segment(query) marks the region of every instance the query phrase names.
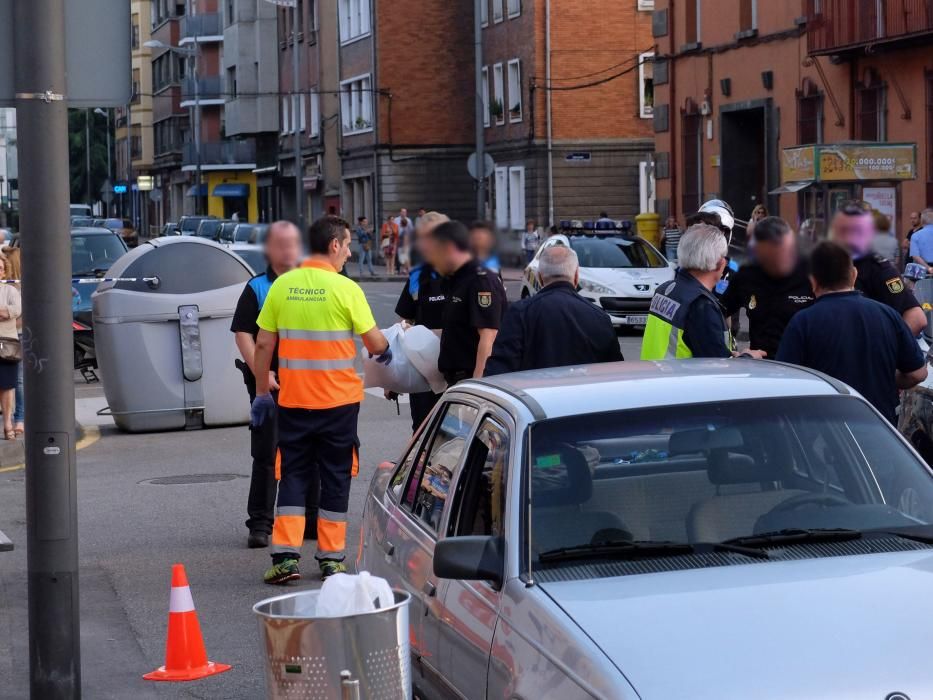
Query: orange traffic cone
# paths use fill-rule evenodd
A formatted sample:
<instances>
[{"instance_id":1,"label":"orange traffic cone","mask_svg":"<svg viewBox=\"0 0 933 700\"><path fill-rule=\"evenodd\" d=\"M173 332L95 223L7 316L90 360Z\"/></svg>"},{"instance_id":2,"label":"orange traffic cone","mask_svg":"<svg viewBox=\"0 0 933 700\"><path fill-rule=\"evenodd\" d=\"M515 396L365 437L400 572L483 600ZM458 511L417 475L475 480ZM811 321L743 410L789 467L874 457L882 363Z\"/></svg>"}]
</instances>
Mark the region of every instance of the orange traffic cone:
<instances>
[{"instance_id":1,"label":"orange traffic cone","mask_svg":"<svg viewBox=\"0 0 933 700\"><path fill-rule=\"evenodd\" d=\"M200 627L183 564L177 563L173 565L165 665L150 673L144 675L143 679L159 681L190 681L217 674L229 670L232 666L208 661Z\"/></svg>"}]
</instances>

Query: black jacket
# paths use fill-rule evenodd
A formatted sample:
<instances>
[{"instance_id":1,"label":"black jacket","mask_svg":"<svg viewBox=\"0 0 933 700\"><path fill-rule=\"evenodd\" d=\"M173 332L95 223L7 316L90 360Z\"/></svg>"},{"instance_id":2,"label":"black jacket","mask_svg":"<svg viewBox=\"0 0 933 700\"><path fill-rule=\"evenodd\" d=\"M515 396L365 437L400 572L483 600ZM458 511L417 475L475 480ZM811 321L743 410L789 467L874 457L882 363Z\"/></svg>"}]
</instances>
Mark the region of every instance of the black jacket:
<instances>
[{"instance_id":1,"label":"black jacket","mask_svg":"<svg viewBox=\"0 0 933 700\"><path fill-rule=\"evenodd\" d=\"M487 361L484 374L490 376L516 371L602 362L619 361L623 359L618 340L609 316L601 309L577 294L572 285L565 282L557 282L544 287L535 295L510 306L503 320L490 357Z\"/></svg>"}]
</instances>

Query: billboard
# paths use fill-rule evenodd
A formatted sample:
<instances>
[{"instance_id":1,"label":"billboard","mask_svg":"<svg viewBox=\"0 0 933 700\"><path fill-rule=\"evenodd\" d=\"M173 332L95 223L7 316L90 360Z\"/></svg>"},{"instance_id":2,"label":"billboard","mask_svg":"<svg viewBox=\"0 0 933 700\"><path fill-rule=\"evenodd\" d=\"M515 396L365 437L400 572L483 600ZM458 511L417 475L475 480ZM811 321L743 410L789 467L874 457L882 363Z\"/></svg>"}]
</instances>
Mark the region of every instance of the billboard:
<instances>
[{"instance_id":1,"label":"billboard","mask_svg":"<svg viewBox=\"0 0 933 700\"><path fill-rule=\"evenodd\" d=\"M911 143L844 143L840 144L812 145L787 148L782 151L782 183L809 181L830 182L886 181L915 179L917 175L916 160L916 145Z\"/></svg>"}]
</instances>

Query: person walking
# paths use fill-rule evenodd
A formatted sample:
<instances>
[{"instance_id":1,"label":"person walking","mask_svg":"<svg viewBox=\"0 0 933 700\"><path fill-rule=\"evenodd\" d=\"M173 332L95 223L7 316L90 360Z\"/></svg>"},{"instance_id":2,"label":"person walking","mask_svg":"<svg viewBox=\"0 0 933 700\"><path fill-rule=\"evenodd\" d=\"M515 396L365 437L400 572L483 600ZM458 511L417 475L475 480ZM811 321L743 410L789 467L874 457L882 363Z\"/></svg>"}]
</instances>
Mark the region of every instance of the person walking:
<instances>
[{"instance_id":1,"label":"person walking","mask_svg":"<svg viewBox=\"0 0 933 700\"><path fill-rule=\"evenodd\" d=\"M443 326L443 316L447 300L441 275L426 261L412 268L395 308L395 313L409 324L424 326L434 331L440 331ZM412 431L416 431L435 406L441 395L430 391L409 394L409 401L412 423ZM414 249L418 251L420 257L424 258L425 241L437 226L450 221L446 215L436 212L428 212L419 217L419 225L415 233Z\"/></svg>"},{"instance_id":2,"label":"person walking","mask_svg":"<svg viewBox=\"0 0 933 700\"><path fill-rule=\"evenodd\" d=\"M762 350L770 357L774 357L787 324L796 313L812 304L814 299L806 263L799 255L796 236L787 222L777 217L767 217L757 221L753 233L756 250L756 260L744 264L735 275L720 301L726 318L733 317L744 307L749 321L749 338L752 347Z\"/></svg>"},{"instance_id":3,"label":"person walking","mask_svg":"<svg viewBox=\"0 0 933 700\"><path fill-rule=\"evenodd\" d=\"M536 294L511 305L506 312L485 368L484 377L517 371L624 360L618 339L610 318L602 309L580 296L576 291L579 281L579 264L576 252L565 246L551 246L542 251L538 263L538 275L541 288Z\"/></svg>"},{"instance_id":4,"label":"person walking","mask_svg":"<svg viewBox=\"0 0 933 700\"><path fill-rule=\"evenodd\" d=\"M370 276L375 276L375 272L373 266L373 235L369 228L369 222L366 216L358 217L358 224L355 230L355 235L360 249L359 266L359 276L362 277L364 264L368 266Z\"/></svg>"},{"instance_id":5,"label":"person walking","mask_svg":"<svg viewBox=\"0 0 933 700\"><path fill-rule=\"evenodd\" d=\"M0 409L2 409L4 438L10 440L17 438L14 427L15 395L22 355L17 325L22 313L20 293L15 284L3 282L0 285ZM7 255L0 253L0 280L10 279Z\"/></svg>"},{"instance_id":6,"label":"person walking","mask_svg":"<svg viewBox=\"0 0 933 700\"><path fill-rule=\"evenodd\" d=\"M506 291L499 278L471 255L469 231L461 222L451 221L437 226L425 237L422 249L426 260L444 277L444 291L447 301L444 309L438 368L450 386L471 377L482 377L507 305Z\"/></svg>"},{"instance_id":7,"label":"person walking","mask_svg":"<svg viewBox=\"0 0 933 700\"><path fill-rule=\"evenodd\" d=\"M17 365L17 384L15 394L15 407L13 419L15 436L20 437L24 435L25 404L24 399L23 364L21 360ZM7 273L8 279L22 280L21 247L4 247L2 252L7 256ZM17 320L17 336L22 344L22 315ZM21 292L21 283L15 283L17 290Z\"/></svg>"},{"instance_id":8,"label":"person walking","mask_svg":"<svg viewBox=\"0 0 933 700\"><path fill-rule=\"evenodd\" d=\"M776 359L820 371L850 385L875 407L894 426L897 422L898 390L911 388L927 378L926 361L906 322L892 307L865 297L855 289L857 271L847 250L835 243L826 241L816 246L810 258L811 281L817 299L813 306L800 312L790 322L781 341Z\"/></svg>"},{"instance_id":9,"label":"person walking","mask_svg":"<svg viewBox=\"0 0 933 700\"><path fill-rule=\"evenodd\" d=\"M388 275L393 276L396 274L396 254L399 238L399 228L391 216L387 216L380 232L380 248L382 252L386 266Z\"/></svg>"},{"instance_id":10,"label":"person walking","mask_svg":"<svg viewBox=\"0 0 933 700\"><path fill-rule=\"evenodd\" d=\"M280 584L300 578L298 566L306 518L306 500L309 489L320 478L321 490L317 526L317 561L323 578L348 571L345 562L350 484L358 469L358 419L364 384L354 369L356 353L354 335L360 335L364 346L381 363L388 364L393 359L388 342L377 326L361 287L339 273L350 255L351 235L348 222L335 216L324 216L309 227L307 245L310 256L298 269L285 273L272 284L258 319L259 331L254 359L257 388L251 411L251 425L259 428L277 412L279 429L278 444L281 471L272 536L272 565L263 576L267 584ZM269 371L278 342L280 392L277 410Z\"/></svg>"},{"instance_id":11,"label":"person walking","mask_svg":"<svg viewBox=\"0 0 933 700\"><path fill-rule=\"evenodd\" d=\"M700 358L728 358L733 356L732 339L719 303L712 291L721 279L727 263L728 247L725 236L716 225L702 223L691 226L681 238L678 248L678 258L681 266L677 271L674 279L659 286L651 302L641 350L641 360ZM761 358L764 353L756 350L745 354Z\"/></svg>"},{"instance_id":12,"label":"person walking","mask_svg":"<svg viewBox=\"0 0 933 700\"><path fill-rule=\"evenodd\" d=\"M522 248L524 252L526 265L530 264L534 258L541 241L540 236L536 228L536 224L534 220L527 220L526 227L522 235L521 242Z\"/></svg>"},{"instance_id":13,"label":"person walking","mask_svg":"<svg viewBox=\"0 0 933 700\"><path fill-rule=\"evenodd\" d=\"M906 287L900 274L892 262L874 253L871 249L875 234L875 225L871 208L861 201L854 200L844 204L832 218L830 238L849 251L858 274L854 287L869 298L892 307L902 316L915 337L927 326L926 315L913 293Z\"/></svg>"},{"instance_id":14,"label":"person walking","mask_svg":"<svg viewBox=\"0 0 933 700\"><path fill-rule=\"evenodd\" d=\"M666 258L671 261L677 261L677 248L682 232L675 217L669 216L665 222L659 244Z\"/></svg>"},{"instance_id":15,"label":"person walking","mask_svg":"<svg viewBox=\"0 0 933 700\"><path fill-rule=\"evenodd\" d=\"M268 266L265 272L252 278L245 287L238 301L231 324L231 330L242 359L236 363L242 373L251 405L256 395L255 360L256 338L259 331L257 320L270 290L277 277L298 267L301 256L300 232L291 222L279 221L271 225L263 245ZM250 430L252 467L247 505L246 526L250 532L246 543L249 548L262 548L268 546L273 527L275 498L277 485L276 462L277 425L274 415L262 425ZM312 482L306 501L307 512L316 513L320 482ZM273 356L269 372L269 385L273 398L277 397L279 386L277 375L278 365L277 358ZM313 539L316 535L316 521L310 520L305 530L305 539Z\"/></svg>"}]
</instances>

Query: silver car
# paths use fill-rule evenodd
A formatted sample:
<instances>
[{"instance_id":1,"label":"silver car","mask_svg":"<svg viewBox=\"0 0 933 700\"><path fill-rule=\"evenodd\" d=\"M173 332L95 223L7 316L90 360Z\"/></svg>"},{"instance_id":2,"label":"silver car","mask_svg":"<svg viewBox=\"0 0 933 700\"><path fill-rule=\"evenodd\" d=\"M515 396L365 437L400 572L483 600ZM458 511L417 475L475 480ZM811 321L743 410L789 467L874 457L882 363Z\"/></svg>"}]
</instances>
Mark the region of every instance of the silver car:
<instances>
[{"instance_id":1,"label":"silver car","mask_svg":"<svg viewBox=\"0 0 933 700\"><path fill-rule=\"evenodd\" d=\"M371 484L364 511L359 565L412 594L410 634L415 692L421 698L717 698L933 698L930 619L933 606L933 474L903 438L866 402L843 385L816 373L775 363L743 360L690 360L562 368L463 382L447 392L397 463L384 462Z\"/></svg>"}]
</instances>

